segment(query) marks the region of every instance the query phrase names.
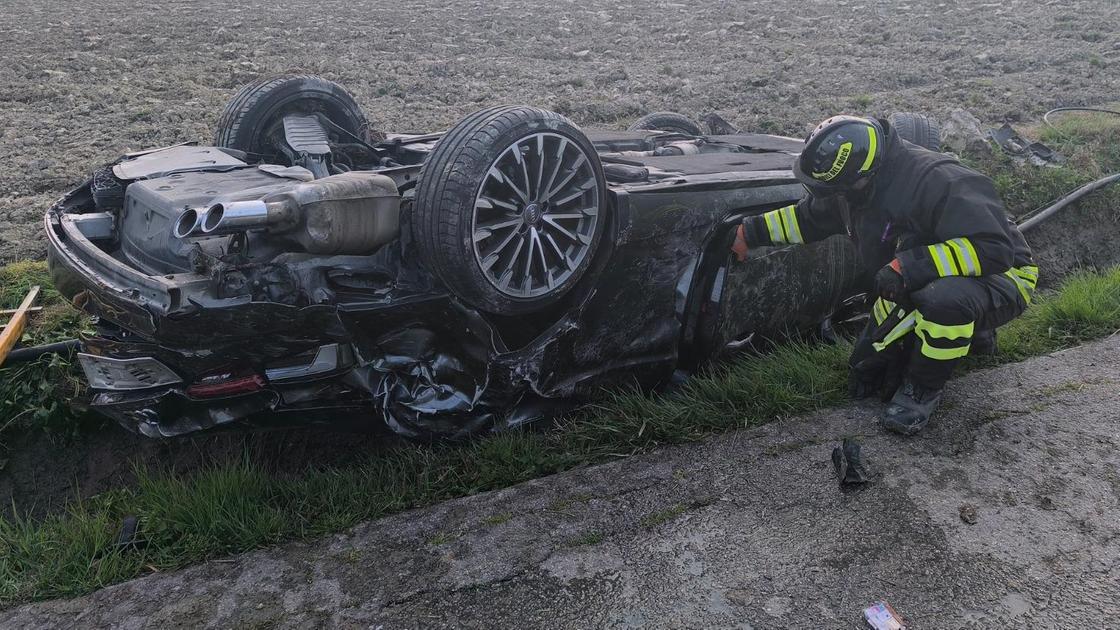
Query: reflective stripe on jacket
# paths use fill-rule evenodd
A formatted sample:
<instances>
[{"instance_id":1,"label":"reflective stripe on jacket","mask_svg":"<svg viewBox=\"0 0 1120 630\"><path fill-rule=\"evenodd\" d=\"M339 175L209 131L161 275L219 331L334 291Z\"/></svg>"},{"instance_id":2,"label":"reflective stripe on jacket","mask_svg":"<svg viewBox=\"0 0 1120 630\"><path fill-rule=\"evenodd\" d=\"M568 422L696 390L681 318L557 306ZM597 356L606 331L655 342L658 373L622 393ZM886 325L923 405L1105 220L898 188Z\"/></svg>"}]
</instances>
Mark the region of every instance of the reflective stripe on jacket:
<instances>
[{"instance_id":1,"label":"reflective stripe on jacket","mask_svg":"<svg viewBox=\"0 0 1120 630\"><path fill-rule=\"evenodd\" d=\"M991 180L947 155L923 149L900 139L888 125L883 168L876 174L870 194L862 201L853 202L853 234L867 269L878 269L897 256L907 290L918 290L936 278L951 276L979 276L1010 273L1013 268L1026 271L1011 274L1016 282L1037 283L1037 272L1029 246L1016 226L1011 222ZM744 232L749 246L809 243L845 231L839 212L826 200L809 195L795 205L744 218Z\"/></svg>"}]
</instances>

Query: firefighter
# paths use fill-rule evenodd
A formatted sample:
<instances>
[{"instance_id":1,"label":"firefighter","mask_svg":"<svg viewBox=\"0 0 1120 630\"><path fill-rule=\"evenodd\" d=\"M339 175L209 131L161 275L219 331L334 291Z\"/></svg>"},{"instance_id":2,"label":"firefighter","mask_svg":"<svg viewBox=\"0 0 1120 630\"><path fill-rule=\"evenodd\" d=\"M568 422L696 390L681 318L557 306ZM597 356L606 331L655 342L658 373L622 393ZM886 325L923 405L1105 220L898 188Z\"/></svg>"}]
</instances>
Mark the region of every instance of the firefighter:
<instances>
[{"instance_id":1,"label":"firefighter","mask_svg":"<svg viewBox=\"0 0 1120 630\"><path fill-rule=\"evenodd\" d=\"M843 233L854 240L865 268L875 271L870 321L856 343L850 359L849 392L856 399L880 394L888 404L879 418L882 428L908 436L926 427L952 371L964 356L994 342L994 329L1020 315L1030 303L1039 274L1026 241L1009 218L992 182L948 155L930 151L902 139L886 120L837 115L816 126L794 166L794 174L809 192L799 203L743 219L731 248L741 262L750 247L796 245Z\"/></svg>"}]
</instances>

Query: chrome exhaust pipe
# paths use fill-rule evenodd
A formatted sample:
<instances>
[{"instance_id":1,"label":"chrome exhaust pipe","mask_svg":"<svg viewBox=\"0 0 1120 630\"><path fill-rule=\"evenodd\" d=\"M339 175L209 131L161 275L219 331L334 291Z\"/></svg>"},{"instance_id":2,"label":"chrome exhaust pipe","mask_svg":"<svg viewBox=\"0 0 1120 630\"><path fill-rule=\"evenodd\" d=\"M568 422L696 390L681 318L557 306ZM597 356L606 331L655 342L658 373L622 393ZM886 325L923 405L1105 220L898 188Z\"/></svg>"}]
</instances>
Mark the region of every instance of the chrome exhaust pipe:
<instances>
[{"instance_id":1,"label":"chrome exhaust pipe","mask_svg":"<svg viewBox=\"0 0 1120 630\"><path fill-rule=\"evenodd\" d=\"M172 227L173 236L181 239L196 236L218 236L254 231L267 231L270 237L291 244L295 251L303 251L314 254L366 254L393 240L399 233L400 195L393 180L379 173L350 172L299 184L263 195L263 199L239 201L222 201L214 203L205 209L188 208L183 211Z\"/></svg>"},{"instance_id":2,"label":"chrome exhaust pipe","mask_svg":"<svg viewBox=\"0 0 1120 630\"><path fill-rule=\"evenodd\" d=\"M268 204L260 200L249 200L213 204L205 211L200 223L201 232L205 235L214 235L227 234L266 227L269 223L269 211Z\"/></svg>"},{"instance_id":3,"label":"chrome exhaust pipe","mask_svg":"<svg viewBox=\"0 0 1120 630\"><path fill-rule=\"evenodd\" d=\"M222 235L256 229L262 229L284 223L293 214L283 202L270 204L260 200L215 203L206 209L187 208L175 223L172 230L174 236L181 239L193 236Z\"/></svg>"},{"instance_id":4,"label":"chrome exhaust pipe","mask_svg":"<svg viewBox=\"0 0 1120 630\"><path fill-rule=\"evenodd\" d=\"M205 214L204 210L201 214L197 209L191 208L187 208L179 217L173 227L173 235L177 238L182 239L195 234L200 229L202 220Z\"/></svg>"},{"instance_id":5,"label":"chrome exhaust pipe","mask_svg":"<svg viewBox=\"0 0 1120 630\"><path fill-rule=\"evenodd\" d=\"M231 202L213 204L206 209L186 208L172 227L173 236L181 239L193 236L222 235L256 229L262 229L282 222L283 218L291 214L280 203L268 204L259 200Z\"/></svg>"}]
</instances>

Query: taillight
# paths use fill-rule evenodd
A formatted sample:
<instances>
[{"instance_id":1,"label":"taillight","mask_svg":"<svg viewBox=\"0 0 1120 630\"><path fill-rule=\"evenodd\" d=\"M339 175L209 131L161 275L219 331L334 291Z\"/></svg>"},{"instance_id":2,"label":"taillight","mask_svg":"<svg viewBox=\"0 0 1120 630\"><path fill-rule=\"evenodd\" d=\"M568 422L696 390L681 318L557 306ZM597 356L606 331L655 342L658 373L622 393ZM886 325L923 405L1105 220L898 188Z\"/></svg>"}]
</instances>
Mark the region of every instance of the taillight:
<instances>
[{"instance_id":1,"label":"taillight","mask_svg":"<svg viewBox=\"0 0 1120 630\"><path fill-rule=\"evenodd\" d=\"M229 370L224 370L206 375L199 378L186 389L186 393L192 397L200 398L221 397L254 392L263 389L266 382L263 376L252 372Z\"/></svg>"}]
</instances>

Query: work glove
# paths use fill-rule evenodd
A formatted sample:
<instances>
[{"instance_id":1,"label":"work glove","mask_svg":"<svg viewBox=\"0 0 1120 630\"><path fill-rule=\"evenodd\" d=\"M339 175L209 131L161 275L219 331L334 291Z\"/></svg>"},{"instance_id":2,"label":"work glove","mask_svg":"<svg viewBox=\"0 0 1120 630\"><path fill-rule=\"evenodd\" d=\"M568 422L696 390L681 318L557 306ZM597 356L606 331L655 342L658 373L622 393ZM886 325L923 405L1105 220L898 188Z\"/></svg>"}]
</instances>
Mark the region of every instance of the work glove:
<instances>
[{"instance_id":1,"label":"work glove","mask_svg":"<svg viewBox=\"0 0 1120 630\"><path fill-rule=\"evenodd\" d=\"M872 372L866 372L854 368L849 370L848 377L848 397L854 400L880 396L884 375L882 371Z\"/></svg>"},{"instance_id":2,"label":"work glove","mask_svg":"<svg viewBox=\"0 0 1120 630\"><path fill-rule=\"evenodd\" d=\"M907 293L898 259L894 259L877 272L875 278L875 288L877 295L888 301L902 303L906 301Z\"/></svg>"},{"instance_id":3,"label":"work glove","mask_svg":"<svg viewBox=\"0 0 1120 630\"><path fill-rule=\"evenodd\" d=\"M746 260L749 248L746 240L745 229L741 223L736 230L736 235L731 249L739 262L743 262Z\"/></svg>"},{"instance_id":4,"label":"work glove","mask_svg":"<svg viewBox=\"0 0 1120 630\"><path fill-rule=\"evenodd\" d=\"M877 397L883 402L888 402L901 384L907 365L910 353L908 348L900 347L888 349L882 353L851 365L848 374L848 396L854 400Z\"/></svg>"},{"instance_id":5,"label":"work glove","mask_svg":"<svg viewBox=\"0 0 1120 630\"><path fill-rule=\"evenodd\" d=\"M896 351L889 354L887 367L884 371L882 381L880 385L880 401L886 403L892 399L897 389L901 386L911 354L909 344L904 344L900 351Z\"/></svg>"}]
</instances>

